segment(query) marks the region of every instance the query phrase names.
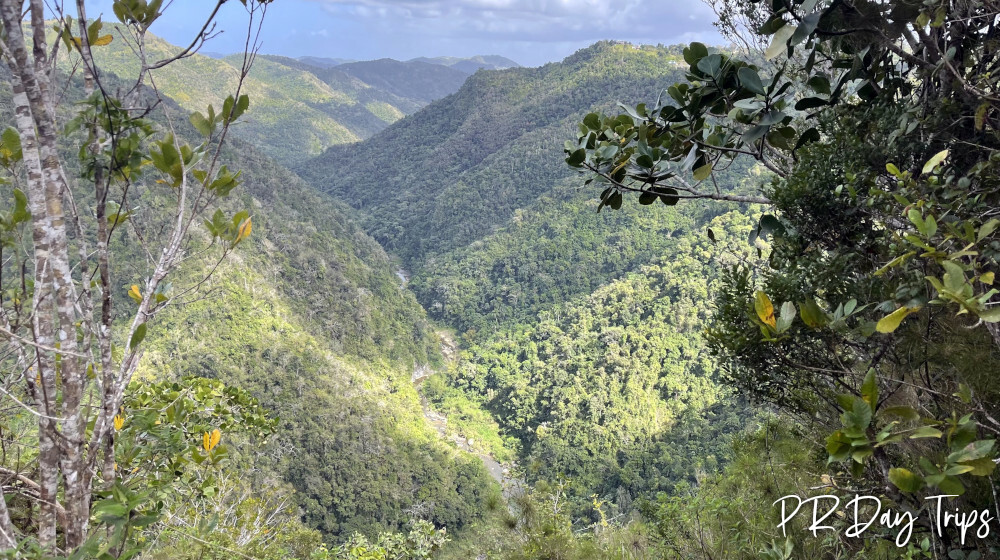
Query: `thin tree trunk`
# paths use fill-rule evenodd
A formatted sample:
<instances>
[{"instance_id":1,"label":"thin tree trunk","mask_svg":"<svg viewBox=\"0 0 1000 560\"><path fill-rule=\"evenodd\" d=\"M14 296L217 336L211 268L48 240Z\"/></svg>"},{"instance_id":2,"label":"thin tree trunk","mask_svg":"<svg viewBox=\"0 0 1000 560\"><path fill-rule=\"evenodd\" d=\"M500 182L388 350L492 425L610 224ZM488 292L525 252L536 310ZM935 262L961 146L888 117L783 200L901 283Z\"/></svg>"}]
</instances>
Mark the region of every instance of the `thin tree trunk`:
<instances>
[{"instance_id":1,"label":"thin tree trunk","mask_svg":"<svg viewBox=\"0 0 1000 560\"><path fill-rule=\"evenodd\" d=\"M48 83L43 0L31 0L34 65L29 62L25 39L20 24L19 2L6 0L2 2L3 19L10 39L9 49L15 60L13 71L17 75L23 95L18 106L18 126L21 136L35 134L41 176L31 172L27 182L28 196L32 211L34 254L36 270L34 322L36 342L51 347L59 346L62 354L57 372L55 357L43 360L44 351L36 349L46 417L40 419L40 477L45 495L57 489L60 470L63 477L67 513L66 546L70 550L83 543L89 520L89 477L82 471L85 422L81 413L84 381L77 354L75 299L64 210L62 203L63 195L68 194L57 146L58 133ZM53 511L45 511L40 542L49 549L54 545ZM61 411L56 409L57 376L60 380ZM51 417L61 415L62 435ZM43 496L43 504L49 497L54 504L56 496ZM27 113L23 105L23 97L27 98Z\"/></svg>"},{"instance_id":2,"label":"thin tree trunk","mask_svg":"<svg viewBox=\"0 0 1000 560\"><path fill-rule=\"evenodd\" d=\"M2 488L0 486L0 551L15 548L17 544L16 534L12 524Z\"/></svg>"},{"instance_id":3,"label":"thin tree trunk","mask_svg":"<svg viewBox=\"0 0 1000 560\"><path fill-rule=\"evenodd\" d=\"M38 418L39 434L39 498L38 539L43 548L50 550L54 549L56 534L56 516L54 506L57 499L59 453L51 432L52 422L49 418L55 411L55 380L54 367L48 355L36 348L34 364L37 369L37 381L29 379L29 387L34 386L34 398L41 414ZM0 3L0 14L9 32L11 55L16 59L12 69L12 88L16 125L21 137L23 156L26 169L29 208L33 216L43 217L46 212L42 164L35 133L36 127L20 69L28 64L20 23L20 13L17 6L7 0ZM54 327L47 317L51 315L50 283L43 281L35 283L33 298L33 342L51 348L54 340ZM34 263L36 275L40 279L49 270L46 237L37 227L33 231L36 254Z\"/></svg>"}]
</instances>

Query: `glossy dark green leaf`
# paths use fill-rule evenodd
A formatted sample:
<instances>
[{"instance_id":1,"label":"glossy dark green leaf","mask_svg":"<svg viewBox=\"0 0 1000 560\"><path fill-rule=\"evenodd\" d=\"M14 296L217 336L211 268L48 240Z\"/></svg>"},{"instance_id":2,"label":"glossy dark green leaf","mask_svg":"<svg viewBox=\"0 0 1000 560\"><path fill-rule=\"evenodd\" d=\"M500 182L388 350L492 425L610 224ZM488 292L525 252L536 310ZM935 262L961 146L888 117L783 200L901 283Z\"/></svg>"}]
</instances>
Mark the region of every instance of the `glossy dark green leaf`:
<instances>
[{"instance_id":1,"label":"glossy dark green leaf","mask_svg":"<svg viewBox=\"0 0 1000 560\"><path fill-rule=\"evenodd\" d=\"M761 79L756 71L748 67L743 67L738 70L737 74L741 84L744 88L756 94L764 95L765 91Z\"/></svg>"}]
</instances>

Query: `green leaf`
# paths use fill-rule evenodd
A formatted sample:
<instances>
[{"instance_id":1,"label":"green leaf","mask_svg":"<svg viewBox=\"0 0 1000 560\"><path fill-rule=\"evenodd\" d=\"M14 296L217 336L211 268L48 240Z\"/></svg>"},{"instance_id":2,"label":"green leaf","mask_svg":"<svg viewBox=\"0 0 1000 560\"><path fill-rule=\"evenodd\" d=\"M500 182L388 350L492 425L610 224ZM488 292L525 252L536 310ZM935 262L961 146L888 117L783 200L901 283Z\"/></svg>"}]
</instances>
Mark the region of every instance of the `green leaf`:
<instances>
[{"instance_id":1,"label":"green leaf","mask_svg":"<svg viewBox=\"0 0 1000 560\"><path fill-rule=\"evenodd\" d=\"M1000 220L996 219L991 219L980 227L978 233L977 239L977 243L981 242L995 231L1000 224Z\"/></svg>"},{"instance_id":2,"label":"green leaf","mask_svg":"<svg viewBox=\"0 0 1000 560\"><path fill-rule=\"evenodd\" d=\"M950 151L946 149L934 155L931 159L927 161L922 170L922 174L926 174L932 171L947 158Z\"/></svg>"},{"instance_id":3,"label":"green leaf","mask_svg":"<svg viewBox=\"0 0 1000 560\"><path fill-rule=\"evenodd\" d=\"M742 86L744 88L756 94L764 95L765 93L760 77L756 71L748 67L743 67L738 70L737 75Z\"/></svg>"},{"instance_id":4,"label":"green leaf","mask_svg":"<svg viewBox=\"0 0 1000 560\"><path fill-rule=\"evenodd\" d=\"M24 192L16 188L12 191L15 199L15 206L10 218L14 224L25 222L31 218L30 212L28 209L28 199Z\"/></svg>"},{"instance_id":5,"label":"green leaf","mask_svg":"<svg viewBox=\"0 0 1000 560\"><path fill-rule=\"evenodd\" d=\"M960 382L959 387L957 392L953 394L965 403L969 405L972 401L972 392L970 387L966 384Z\"/></svg>"},{"instance_id":6,"label":"green leaf","mask_svg":"<svg viewBox=\"0 0 1000 560\"><path fill-rule=\"evenodd\" d=\"M786 232L786 228L776 216L770 214L766 214L760 217L758 228L760 237L766 240L769 235L774 234L782 235Z\"/></svg>"},{"instance_id":7,"label":"green leaf","mask_svg":"<svg viewBox=\"0 0 1000 560\"><path fill-rule=\"evenodd\" d=\"M864 432L871 423L873 416L871 406L861 398L856 397L852 399L852 405L850 410L846 410L841 416L841 421L849 436L853 430L861 435L858 437L863 437Z\"/></svg>"},{"instance_id":8,"label":"green leaf","mask_svg":"<svg viewBox=\"0 0 1000 560\"><path fill-rule=\"evenodd\" d=\"M12 127L7 127L0 136L0 141L2 141L2 148L11 154L5 158L13 162L20 161L23 157L23 153L19 133Z\"/></svg>"},{"instance_id":9,"label":"green leaf","mask_svg":"<svg viewBox=\"0 0 1000 560\"><path fill-rule=\"evenodd\" d=\"M793 152L797 150L807 143L815 142L820 140L820 134L818 130L814 127L807 130L801 134L793 149Z\"/></svg>"},{"instance_id":10,"label":"green leaf","mask_svg":"<svg viewBox=\"0 0 1000 560\"><path fill-rule=\"evenodd\" d=\"M930 426L923 426L913 431L909 436L910 439L933 438L939 438L943 435L942 431Z\"/></svg>"},{"instance_id":11,"label":"green leaf","mask_svg":"<svg viewBox=\"0 0 1000 560\"><path fill-rule=\"evenodd\" d=\"M143 340L145 338L147 330L147 324L142 322L135 330L130 340L129 348L134 351Z\"/></svg>"},{"instance_id":12,"label":"green leaf","mask_svg":"<svg viewBox=\"0 0 1000 560\"><path fill-rule=\"evenodd\" d=\"M788 330L793 322L796 315L796 309L794 304L789 301L782 304L780 315L777 321L777 332L782 333Z\"/></svg>"},{"instance_id":13,"label":"green leaf","mask_svg":"<svg viewBox=\"0 0 1000 560\"><path fill-rule=\"evenodd\" d=\"M567 164L573 167L578 167L585 161L586 157L586 149L580 148L569 155L566 160Z\"/></svg>"},{"instance_id":14,"label":"green leaf","mask_svg":"<svg viewBox=\"0 0 1000 560\"><path fill-rule=\"evenodd\" d=\"M949 456L949 461L967 461L979 459L986 457L992 451L995 444L995 440L977 440L966 445L956 452ZM969 431L974 432L976 428L973 426Z\"/></svg>"},{"instance_id":15,"label":"green leaf","mask_svg":"<svg viewBox=\"0 0 1000 560\"><path fill-rule=\"evenodd\" d=\"M831 95L831 87L829 79L826 77L821 75L817 75L810 78L807 82L808 86L818 93L825 95Z\"/></svg>"},{"instance_id":16,"label":"green leaf","mask_svg":"<svg viewBox=\"0 0 1000 560\"><path fill-rule=\"evenodd\" d=\"M249 96L246 94L241 95L236 103L236 106L233 115L232 120L236 120L245 113L249 106Z\"/></svg>"},{"instance_id":17,"label":"green leaf","mask_svg":"<svg viewBox=\"0 0 1000 560\"><path fill-rule=\"evenodd\" d=\"M795 104L795 109L799 111L804 111L828 105L830 101L819 97L808 97L800 100Z\"/></svg>"},{"instance_id":18,"label":"green leaf","mask_svg":"<svg viewBox=\"0 0 1000 560\"><path fill-rule=\"evenodd\" d=\"M978 312L977 314L979 318L988 323L993 323L1000 322L1000 306L994 306L987 310Z\"/></svg>"},{"instance_id":19,"label":"green leaf","mask_svg":"<svg viewBox=\"0 0 1000 560\"><path fill-rule=\"evenodd\" d=\"M863 400L869 404L873 411L874 411L878 403L878 386L874 368L870 368L861 387L860 392Z\"/></svg>"},{"instance_id":20,"label":"green leaf","mask_svg":"<svg viewBox=\"0 0 1000 560\"><path fill-rule=\"evenodd\" d=\"M802 18L800 24L791 37L790 42L793 46L804 41L810 36L817 26L820 19L823 14L823 11L818 11L809 14Z\"/></svg>"},{"instance_id":21,"label":"green leaf","mask_svg":"<svg viewBox=\"0 0 1000 560\"><path fill-rule=\"evenodd\" d=\"M615 210L619 210L622 206L623 198L622 194L619 192L615 192L608 198L608 206Z\"/></svg>"},{"instance_id":22,"label":"green leaf","mask_svg":"<svg viewBox=\"0 0 1000 560\"><path fill-rule=\"evenodd\" d=\"M702 58L697 62L696 67L697 69L703 71L707 76L717 77L722 64L722 57L718 54L711 54Z\"/></svg>"},{"instance_id":23,"label":"green leaf","mask_svg":"<svg viewBox=\"0 0 1000 560\"><path fill-rule=\"evenodd\" d=\"M680 200L678 191L672 188L666 187L652 187L650 190L659 194L661 202L665 205L670 206L676 205Z\"/></svg>"},{"instance_id":24,"label":"green leaf","mask_svg":"<svg viewBox=\"0 0 1000 560\"><path fill-rule=\"evenodd\" d=\"M914 493L918 491L922 488L924 483L921 477L904 468L891 468L889 472L889 481L903 492Z\"/></svg>"},{"instance_id":25,"label":"green leaf","mask_svg":"<svg viewBox=\"0 0 1000 560\"><path fill-rule=\"evenodd\" d=\"M693 175L695 180L700 181L707 179L711 175L712 171L712 165L709 163L694 170Z\"/></svg>"},{"instance_id":26,"label":"green leaf","mask_svg":"<svg viewBox=\"0 0 1000 560\"><path fill-rule=\"evenodd\" d=\"M744 143L751 143L762 138L766 134L770 127L766 125L756 125L745 132L741 138Z\"/></svg>"},{"instance_id":27,"label":"green leaf","mask_svg":"<svg viewBox=\"0 0 1000 560\"><path fill-rule=\"evenodd\" d=\"M826 449L832 461L841 461L845 460L849 457L851 450L850 440L839 430L827 437L826 444Z\"/></svg>"},{"instance_id":28,"label":"green leaf","mask_svg":"<svg viewBox=\"0 0 1000 560\"><path fill-rule=\"evenodd\" d=\"M965 487L958 479L953 476L945 476L943 480L937 485L940 490L946 494L955 495L962 495L965 491Z\"/></svg>"},{"instance_id":29,"label":"green leaf","mask_svg":"<svg viewBox=\"0 0 1000 560\"><path fill-rule=\"evenodd\" d=\"M940 263L946 272L942 279L945 287L949 291L953 293L961 293L966 283L965 273L961 266L954 262L945 260Z\"/></svg>"},{"instance_id":30,"label":"green leaf","mask_svg":"<svg viewBox=\"0 0 1000 560\"><path fill-rule=\"evenodd\" d=\"M974 476L990 476L996 468L996 464L991 458L982 458L961 462L960 464L965 465L972 468L968 472Z\"/></svg>"},{"instance_id":31,"label":"green leaf","mask_svg":"<svg viewBox=\"0 0 1000 560\"><path fill-rule=\"evenodd\" d=\"M919 420L920 416L916 410L908 406L895 406L893 407L889 407L882 410L881 414L886 415L891 415L912 421Z\"/></svg>"},{"instance_id":32,"label":"green leaf","mask_svg":"<svg viewBox=\"0 0 1000 560\"><path fill-rule=\"evenodd\" d=\"M695 66L698 62L701 59L708 55L708 50L706 46L699 42L692 42L689 46L683 50L684 60L691 66Z\"/></svg>"},{"instance_id":33,"label":"green leaf","mask_svg":"<svg viewBox=\"0 0 1000 560\"><path fill-rule=\"evenodd\" d=\"M213 125L199 112L195 112L190 115L190 121L197 131L204 136L209 137L213 131Z\"/></svg>"},{"instance_id":34,"label":"green leaf","mask_svg":"<svg viewBox=\"0 0 1000 560\"><path fill-rule=\"evenodd\" d=\"M828 322L828 318L826 314L814 299L810 298L799 304L800 315L804 323L809 327L813 329L818 329L824 327Z\"/></svg>"}]
</instances>

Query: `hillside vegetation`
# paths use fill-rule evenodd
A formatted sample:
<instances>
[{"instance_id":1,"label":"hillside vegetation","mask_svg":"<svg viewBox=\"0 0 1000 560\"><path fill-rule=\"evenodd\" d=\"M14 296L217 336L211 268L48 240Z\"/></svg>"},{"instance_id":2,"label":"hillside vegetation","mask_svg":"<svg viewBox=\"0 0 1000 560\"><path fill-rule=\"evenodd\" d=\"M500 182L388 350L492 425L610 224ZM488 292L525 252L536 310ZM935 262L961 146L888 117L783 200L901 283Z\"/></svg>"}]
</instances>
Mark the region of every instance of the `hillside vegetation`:
<instances>
[{"instance_id":1,"label":"hillside vegetation","mask_svg":"<svg viewBox=\"0 0 1000 560\"><path fill-rule=\"evenodd\" d=\"M428 75L424 80L435 81L440 73L447 74L451 81L444 85L410 95L393 71L387 70L384 77L380 66L361 73L376 83L368 83L355 76L331 69L317 69L290 58L262 56L255 63L242 91L252 96L254 103L244 122L233 130L236 136L255 145L265 147L269 155L284 164L299 162L333 145L355 142L368 137L433 100L451 93L461 85L466 75L441 66L431 65L417 67L403 78L418 82L421 69ZM220 106L223 98L232 92L237 82L243 55L234 55L219 59L196 54L154 72L153 76L160 91L189 111L204 110L210 103ZM95 50L95 60L106 71L122 76L134 75L138 69L138 62L115 28L116 40L106 47ZM177 53L180 49L150 34L146 45L148 58L164 58Z\"/></svg>"},{"instance_id":2,"label":"hillside vegetation","mask_svg":"<svg viewBox=\"0 0 1000 560\"><path fill-rule=\"evenodd\" d=\"M461 420L462 430L482 434L484 445L514 450L530 483L569 479L566 489L574 514L593 521L592 494L607 502L617 515L630 515L636 503L721 467L730 437L746 419L719 384L716 365L700 335L713 315L708 301L720 268L739 259L752 224L737 204L633 207L626 211L597 213L595 193L578 189L579 175L565 165L560 146L588 112L632 100L680 81L678 48L644 47L605 42L585 49L557 64L474 74L457 94L434 103L369 140L349 146L335 147L296 169L303 177L351 206L366 230L403 261L412 273L411 288L432 318L458 331L464 350L442 383L429 383L427 393L436 407ZM755 192L764 176L744 160L716 173L726 192ZM478 410L489 412L500 430L495 437ZM719 244L708 239L709 225Z\"/></svg>"}]
</instances>

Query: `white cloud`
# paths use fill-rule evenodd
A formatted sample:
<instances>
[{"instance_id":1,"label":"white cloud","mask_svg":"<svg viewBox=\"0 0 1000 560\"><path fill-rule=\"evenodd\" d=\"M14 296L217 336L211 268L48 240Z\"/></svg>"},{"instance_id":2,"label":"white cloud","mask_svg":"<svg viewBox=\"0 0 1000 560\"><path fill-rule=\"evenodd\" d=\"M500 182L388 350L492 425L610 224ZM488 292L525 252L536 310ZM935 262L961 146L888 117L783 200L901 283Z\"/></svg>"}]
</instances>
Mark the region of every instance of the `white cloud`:
<instances>
[{"instance_id":1,"label":"white cloud","mask_svg":"<svg viewBox=\"0 0 1000 560\"><path fill-rule=\"evenodd\" d=\"M313 0L321 3L327 11L336 16L366 20L372 24L391 26L398 29L400 25L414 29L432 27L436 33L457 38L485 35L500 39L539 42L554 42L608 38L628 38L658 42L672 42L676 38L693 33L711 33L714 17L710 9L698 0L397 0Z\"/></svg>"}]
</instances>

